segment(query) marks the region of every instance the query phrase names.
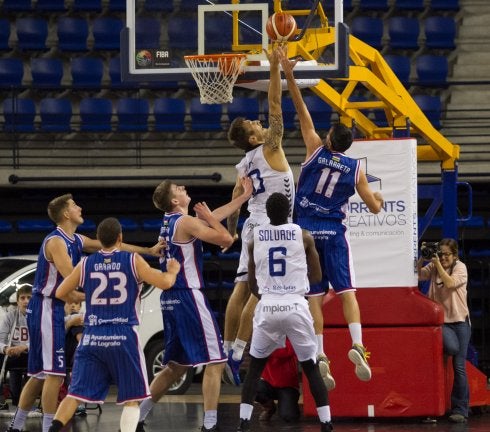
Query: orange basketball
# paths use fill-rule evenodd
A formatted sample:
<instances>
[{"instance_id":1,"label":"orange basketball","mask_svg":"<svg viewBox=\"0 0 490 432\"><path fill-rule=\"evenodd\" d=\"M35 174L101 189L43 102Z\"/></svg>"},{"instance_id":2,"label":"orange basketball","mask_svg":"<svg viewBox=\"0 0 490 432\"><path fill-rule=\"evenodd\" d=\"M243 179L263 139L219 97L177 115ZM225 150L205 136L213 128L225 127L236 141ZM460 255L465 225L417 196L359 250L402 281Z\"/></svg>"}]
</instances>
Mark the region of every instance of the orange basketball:
<instances>
[{"instance_id":1,"label":"orange basketball","mask_svg":"<svg viewBox=\"0 0 490 432\"><path fill-rule=\"evenodd\" d=\"M283 12L278 12L271 15L268 19L266 26L266 30L269 37L272 40L280 42L284 42L290 40L294 37L297 27L297 23L293 16L287 13Z\"/></svg>"}]
</instances>

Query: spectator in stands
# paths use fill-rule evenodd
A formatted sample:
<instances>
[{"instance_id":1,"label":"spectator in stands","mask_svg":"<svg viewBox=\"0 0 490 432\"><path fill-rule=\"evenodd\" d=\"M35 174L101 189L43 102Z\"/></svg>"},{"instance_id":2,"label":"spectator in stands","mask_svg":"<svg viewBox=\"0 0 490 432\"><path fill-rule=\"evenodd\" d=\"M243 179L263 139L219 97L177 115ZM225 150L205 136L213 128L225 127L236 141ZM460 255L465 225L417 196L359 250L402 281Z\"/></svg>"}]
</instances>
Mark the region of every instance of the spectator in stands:
<instances>
[{"instance_id":1,"label":"spectator in stands","mask_svg":"<svg viewBox=\"0 0 490 432\"><path fill-rule=\"evenodd\" d=\"M260 421L268 421L278 409L278 415L287 422L297 421L300 416L300 410L298 402L300 394L299 389L299 374L297 357L289 340L287 338L285 347L276 349L270 356L265 367L257 388L257 394L255 399L261 406L263 410L259 417ZM278 401L277 408L274 400Z\"/></svg>"},{"instance_id":2,"label":"spectator in stands","mask_svg":"<svg viewBox=\"0 0 490 432\"><path fill-rule=\"evenodd\" d=\"M24 284L17 289L16 296L16 301L17 307L9 311L4 317L0 324L0 349L2 365L6 362L5 367L1 368L3 372L9 371L9 387L13 405L17 406L19 399L25 374L26 374L29 345L29 338L26 317L26 309L32 294L32 286L28 284Z\"/></svg>"},{"instance_id":3,"label":"spectator in stands","mask_svg":"<svg viewBox=\"0 0 490 432\"><path fill-rule=\"evenodd\" d=\"M444 312L443 339L443 348L446 355L453 357L454 380L451 395L451 411L448 420L455 423L465 423L468 417L469 409L469 385L466 370L466 359L471 333L469 310L467 303L467 287L468 275L466 265L458 259L458 246L455 239L445 238L438 243L437 248L430 249L423 242L421 250L422 254L417 263L418 277L420 281L429 280L430 282L428 297L442 305ZM429 261L424 267L424 261Z\"/></svg>"},{"instance_id":4,"label":"spectator in stands","mask_svg":"<svg viewBox=\"0 0 490 432\"><path fill-rule=\"evenodd\" d=\"M80 312L81 310L81 302L65 303L65 327L66 331L65 350L67 366L71 368L73 365L74 354L77 346L82 336L83 328L84 314Z\"/></svg>"}]
</instances>

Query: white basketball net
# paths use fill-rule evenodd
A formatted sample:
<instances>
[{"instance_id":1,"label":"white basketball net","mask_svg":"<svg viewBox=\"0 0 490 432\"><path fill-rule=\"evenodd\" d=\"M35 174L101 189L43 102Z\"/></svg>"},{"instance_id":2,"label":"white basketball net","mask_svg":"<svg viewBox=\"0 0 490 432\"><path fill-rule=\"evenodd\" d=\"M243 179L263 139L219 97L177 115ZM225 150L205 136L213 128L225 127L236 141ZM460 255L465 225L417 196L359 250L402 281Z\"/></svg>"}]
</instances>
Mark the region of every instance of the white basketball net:
<instances>
[{"instance_id":1,"label":"white basketball net","mask_svg":"<svg viewBox=\"0 0 490 432\"><path fill-rule=\"evenodd\" d=\"M233 98L232 91L238 76L242 71L247 56L238 54L236 55L208 56L185 56L185 62L190 69L200 91L200 101L204 104L219 104L232 102Z\"/></svg>"}]
</instances>

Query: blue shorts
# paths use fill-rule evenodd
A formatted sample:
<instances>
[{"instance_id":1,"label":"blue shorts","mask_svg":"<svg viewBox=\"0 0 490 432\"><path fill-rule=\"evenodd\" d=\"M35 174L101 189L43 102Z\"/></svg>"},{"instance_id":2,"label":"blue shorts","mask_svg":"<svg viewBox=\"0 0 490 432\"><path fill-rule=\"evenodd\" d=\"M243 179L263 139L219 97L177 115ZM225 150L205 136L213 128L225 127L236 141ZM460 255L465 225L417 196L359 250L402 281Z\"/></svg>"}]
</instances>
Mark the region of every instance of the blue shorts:
<instances>
[{"instance_id":1,"label":"blue shorts","mask_svg":"<svg viewBox=\"0 0 490 432\"><path fill-rule=\"evenodd\" d=\"M104 326L89 326L85 327L81 341L75 353L74 363L68 395L83 402L98 403L103 403L108 393L111 384L118 386L117 403L122 404L126 402L143 400L150 397L144 354L140 346L136 328L125 325L106 325Z\"/></svg>"},{"instance_id":2,"label":"blue shorts","mask_svg":"<svg viewBox=\"0 0 490 432\"><path fill-rule=\"evenodd\" d=\"M173 362L181 365L192 366L205 365L211 363L217 363L227 361L224 353L222 339L218 324L206 298L200 290L186 289L170 289L162 292L160 299L164 325L165 349L163 364Z\"/></svg>"},{"instance_id":3,"label":"blue shorts","mask_svg":"<svg viewBox=\"0 0 490 432\"><path fill-rule=\"evenodd\" d=\"M329 290L329 283L337 294L355 289L355 278L352 255L345 225L340 221L321 218L304 218L296 221L301 227L310 231L314 239L316 248L319 254L322 271L322 283L310 286L310 290L307 296L323 295Z\"/></svg>"},{"instance_id":4,"label":"blue shorts","mask_svg":"<svg viewBox=\"0 0 490 432\"><path fill-rule=\"evenodd\" d=\"M43 378L45 374L54 375L65 376L66 372L65 351L65 343L64 302L55 298L46 297L41 294L34 294L31 298L27 310L27 322L29 334L28 375Z\"/></svg>"}]
</instances>

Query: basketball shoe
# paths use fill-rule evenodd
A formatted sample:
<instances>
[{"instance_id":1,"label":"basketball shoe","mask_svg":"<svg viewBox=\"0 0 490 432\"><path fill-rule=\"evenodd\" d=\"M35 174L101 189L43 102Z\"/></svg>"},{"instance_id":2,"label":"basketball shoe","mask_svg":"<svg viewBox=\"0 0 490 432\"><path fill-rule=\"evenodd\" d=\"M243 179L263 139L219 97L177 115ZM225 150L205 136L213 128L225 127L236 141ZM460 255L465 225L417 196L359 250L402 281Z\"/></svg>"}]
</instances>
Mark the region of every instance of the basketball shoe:
<instances>
[{"instance_id":1,"label":"basketball shoe","mask_svg":"<svg viewBox=\"0 0 490 432\"><path fill-rule=\"evenodd\" d=\"M249 432L250 430L250 420L246 419L240 419L240 423L237 429L237 432Z\"/></svg>"},{"instance_id":2,"label":"basketball shoe","mask_svg":"<svg viewBox=\"0 0 490 432\"><path fill-rule=\"evenodd\" d=\"M331 422L323 422L325 423L321 423L321 427L320 431L323 432L329 432L333 431L333 426Z\"/></svg>"},{"instance_id":3,"label":"basketball shoe","mask_svg":"<svg viewBox=\"0 0 490 432\"><path fill-rule=\"evenodd\" d=\"M241 378L240 380L239 369L243 360L237 361L232 358L233 350L230 350L228 354L228 359L225 365L225 370L224 370L226 378L226 382L227 382L238 387L241 383Z\"/></svg>"},{"instance_id":4,"label":"basketball shoe","mask_svg":"<svg viewBox=\"0 0 490 432\"><path fill-rule=\"evenodd\" d=\"M370 356L370 353L366 351L365 347L359 344L353 344L352 348L348 351L348 357L351 362L355 364L355 372L358 378L362 381L369 381L371 378L371 370L367 361Z\"/></svg>"},{"instance_id":5,"label":"basketball shoe","mask_svg":"<svg viewBox=\"0 0 490 432\"><path fill-rule=\"evenodd\" d=\"M334 378L331 374L330 367L330 362L325 354L319 354L317 357L317 362L319 367L320 373L328 391L330 391L334 389L336 385Z\"/></svg>"}]
</instances>

